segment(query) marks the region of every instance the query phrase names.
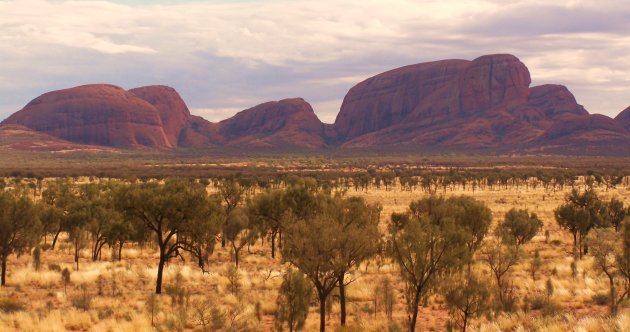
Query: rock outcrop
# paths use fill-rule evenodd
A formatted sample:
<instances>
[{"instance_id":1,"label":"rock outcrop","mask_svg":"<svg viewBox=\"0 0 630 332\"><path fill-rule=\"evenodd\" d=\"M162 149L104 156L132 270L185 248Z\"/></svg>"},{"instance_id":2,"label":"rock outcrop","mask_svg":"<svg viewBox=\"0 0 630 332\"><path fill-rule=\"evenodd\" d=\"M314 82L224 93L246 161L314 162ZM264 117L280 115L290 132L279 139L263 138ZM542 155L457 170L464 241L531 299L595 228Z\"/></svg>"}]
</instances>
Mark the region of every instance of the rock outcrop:
<instances>
[{"instance_id":1,"label":"rock outcrop","mask_svg":"<svg viewBox=\"0 0 630 332\"><path fill-rule=\"evenodd\" d=\"M626 130L630 132L630 106L616 116L615 120L623 126Z\"/></svg>"},{"instance_id":2,"label":"rock outcrop","mask_svg":"<svg viewBox=\"0 0 630 332\"><path fill-rule=\"evenodd\" d=\"M458 60L441 61L418 64L395 69L375 76L364 81L351 88L344 98L341 108L334 125L335 130L339 136L339 140L343 141L392 126L400 123L429 97L439 92L449 85L456 84L460 76L468 65L470 61Z\"/></svg>"},{"instance_id":3,"label":"rock outcrop","mask_svg":"<svg viewBox=\"0 0 630 332\"><path fill-rule=\"evenodd\" d=\"M52 136L43 132L39 132L20 125L10 124L0 124L0 151L6 150L29 151L52 152L61 153L84 152L110 152L114 153L119 152L115 149L98 145L86 145L74 143Z\"/></svg>"},{"instance_id":4,"label":"rock outcrop","mask_svg":"<svg viewBox=\"0 0 630 332\"><path fill-rule=\"evenodd\" d=\"M300 98L294 98L264 103L238 113L233 117L218 123L220 133L228 145L234 145L252 147L296 147L321 148L326 146L324 125L316 116L310 104Z\"/></svg>"},{"instance_id":5,"label":"rock outcrop","mask_svg":"<svg viewBox=\"0 0 630 332\"><path fill-rule=\"evenodd\" d=\"M171 146L175 147L179 145L179 138L185 128L189 126L191 116L187 106L175 89L165 86L147 86L129 90L129 92L148 102L156 108L159 114L164 132Z\"/></svg>"},{"instance_id":6,"label":"rock outcrop","mask_svg":"<svg viewBox=\"0 0 630 332\"><path fill-rule=\"evenodd\" d=\"M630 146L630 107L613 119L602 115L590 115L565 86L548 84L532 87L529 70L517 57L508 54L485 55L474 60L444 60L407 66L385 72L360 82L347 93L334 124L323 124L316 116L310 104L300 98L267 102L243 111L218 123L212 123L198 116L191 115L184 101L174 89L166 86L147 86L126 91L113 85L89 85L51 92L40 96L2 123L20 125L75 143L127 147L172 148L176 147L211 148L229 147L252 148L338 148L407 147L443 151L451 149L492 149L538 151L554 149L578 151L589 146L612 148L621 145Z\"/></svg>"},{"instance_id":7,"label":"rock outcrop","mask_svg":"<svg viewBox=\"0 0 630 332\"><path fill-rule=\"evenodd\" d=\"M77 143L125 147L145 146L159 148L173 148L164 131L159 113L153 105L131 93L112 85L98 84L96 85L86 85L68 89L49 92L33 100L22 109L5 120L3 124L19 124L34 130L47 133L55 137Z\"/></svg>"},{"instance_id":8,"label":"rock outcrop","mask_svg":"<svg viewBox=\"0 0 630 332\"><path fill-rule=\"evenodd\" d=\"M340 145L347 148L364 148L383 145L396 146L484 148L520 148L562 143L579 144L581 138L587 141L630 139L630 133L616 125L614 120L604 116L590 116L566 87L559 85L545 85L529 88L531 81L529 71L521 61L512 55L499 54L483 56L472 61L458 60L448 60L403 67L377 75L353 87L345 98L334 126L341 137Z\"/></svg>"}]
</instances>

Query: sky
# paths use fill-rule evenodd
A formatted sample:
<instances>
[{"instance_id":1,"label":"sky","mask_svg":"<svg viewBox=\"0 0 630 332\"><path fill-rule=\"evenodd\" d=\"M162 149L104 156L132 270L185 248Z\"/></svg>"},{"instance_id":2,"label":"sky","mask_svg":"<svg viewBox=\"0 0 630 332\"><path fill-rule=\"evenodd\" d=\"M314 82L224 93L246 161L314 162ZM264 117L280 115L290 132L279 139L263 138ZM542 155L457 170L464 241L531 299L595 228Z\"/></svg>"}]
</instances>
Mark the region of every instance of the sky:
<instances>
[{"instance_id":1,"label":"sky","mask_svg":"<svg viewBox=\"0 0 630 332\"><path fill-rule=\"evenodd\" d=\"M492 0L435 1L387 0L213 0L209 1L123 0L100 1L30 0L0 0L0 119L4 119L42 93L84 84L109 83L128 89L145 85L161 84L174 87L183 97L192 113L213 121L225 119L239 111L270 100L301 97L312 104L321 121L333 123L345 94L352 86L373 75L408 64L445 59L473 59L485 54L512 53L526 64L532 76L532 86L549 83L565 84L590 112L614 116L630 105L630 2L609 0L587 1Z\"/></svg>"}]
</instances>

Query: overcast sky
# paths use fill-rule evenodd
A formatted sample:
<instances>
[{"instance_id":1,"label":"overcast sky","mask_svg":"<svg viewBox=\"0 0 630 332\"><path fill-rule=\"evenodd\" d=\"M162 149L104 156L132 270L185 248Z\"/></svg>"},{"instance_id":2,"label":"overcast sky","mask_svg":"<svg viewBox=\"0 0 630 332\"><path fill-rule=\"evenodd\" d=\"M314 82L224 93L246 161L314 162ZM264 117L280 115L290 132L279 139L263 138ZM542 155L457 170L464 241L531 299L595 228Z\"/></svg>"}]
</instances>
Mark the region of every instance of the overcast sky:
<instances>
[{"instance_id":1,"label":"overcast sky","mask_svg":"<svg viewBox=\"0 0 630 332\"><path fill-rule=\"evenodd\" d=\"M0 0L0 120L20 109L30 100L45 92L90 83L111 83L127 89L150 84L169 85L178 90L193 113L214 121L224 119L241 110L266 101L301 96L311 103L322 121L333 123L347 89L366 78L403 65L450 58L473 59L484 54L513 53L529 67L534 85L552 83L565 84L590 112L614 116L630 104L630 2L606 0L590 1L551 1L487 0L454 1L360 0L254 0L218 1L114 0L110 1Z\"/></svg>"}]
</instances>

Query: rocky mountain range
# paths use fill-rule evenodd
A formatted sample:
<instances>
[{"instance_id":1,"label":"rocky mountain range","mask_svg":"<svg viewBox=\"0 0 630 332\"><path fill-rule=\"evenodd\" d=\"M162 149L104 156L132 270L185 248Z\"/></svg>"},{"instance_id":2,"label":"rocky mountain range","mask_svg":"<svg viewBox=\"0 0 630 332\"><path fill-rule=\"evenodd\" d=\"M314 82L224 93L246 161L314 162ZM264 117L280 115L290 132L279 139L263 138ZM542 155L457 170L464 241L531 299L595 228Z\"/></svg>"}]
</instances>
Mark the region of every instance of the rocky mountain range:
<instances>
[{"instance_id":1,"label":"rocky mountain range","mask_svg":"<svg viewBox=\"0 0 630 332\"><path fill-rule=\"evenodd\" d=\"M474 60L444 60L401 67L369 78L351 88L346 95L334 124L324 124L317 117L310 104L300 98L268 102L240 112L216 124L191 114L179 94L172 88L164 86L150 86L127 90L107 84L86 85L47 93L34 99L22 109L3 121L0 130L17 125L73 143L126 148L224 147L329 149L334 148L431 148L446 151L452 149L503 149L527 151L579 151L583 149L614 151L627 151L630 141L630 106L613 119L602 115L592 115L579 104L571 92L563 85L544 85L531 87L530 70L514 55L499 54L482 56Z\"/></svg>"}]
</instances>

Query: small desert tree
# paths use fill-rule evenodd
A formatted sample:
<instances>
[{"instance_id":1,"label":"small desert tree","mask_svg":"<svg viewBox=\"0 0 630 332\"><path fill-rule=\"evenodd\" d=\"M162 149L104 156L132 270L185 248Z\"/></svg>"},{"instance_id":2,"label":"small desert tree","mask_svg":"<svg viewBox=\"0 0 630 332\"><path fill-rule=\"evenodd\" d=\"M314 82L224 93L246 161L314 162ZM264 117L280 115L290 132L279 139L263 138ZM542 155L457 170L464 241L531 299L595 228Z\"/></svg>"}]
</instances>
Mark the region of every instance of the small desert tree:
<instances>
[{"instance_id":1,"label":"small desert tree","mask_svg":"<svg viewBox=\"0 0 630 332\"><path fill-rule=\"evenodd\" d=\"M105 236L107 240L107 245L114 249L117 245L116 255L112 259L122 260L122 249L124 244L128 241L142 242L145 240L146 234L144 225L137 221L139 219L126 219L119 215L118 218L112 221L106 231Z\"/></svg>"},{"instance_id":2,"label":"small desert tree","mask_svg":"<svg viewBox=\"0 0 630 332\"><path fill-rule=\"evenodd\" d=\"M587 249L583 245L590 230L596 227L604 226L607 220L602 216L605 209L594 190L595 189L589 188L581 193L576 189L566 196L564 204L554 210L555 218L559 226L568 230L572 233L574 249L579 252L579 259Z\"/></svg>"},{"instance_id":3,"label":"small desert tree","mask_svg":"<svg viewBox=\"0 0 630 332\"><path fill-rule=\"evenodd\" d=\"M309 305L312 292L312 287L308 281L301 272L289 269L283 277L283 281L280 287L277 300L276 325L276 330L281 330L285 322L291 332L303 329L305 321L307 317L309 309Z\"/></svg>"},{"instance_id":4,"label":"small desert tree","mask_svg":"<svg viewBox=\"0 0 630 332\"><path fill-rule=\"evenodd\" d=\"M623 257L620 252L623 246L619 242L618 234L611 229L597 229L590 236L591 252L594 259L594 267L606 276L609 282L609 296L610 311L613 316L618 312L618 302L625 297L628 291L626 286L625 292L618 296L617 285L620 274L620 265L623 265L623 261L618 260Z\"/></svg>"},{"instance_id":5,"label":"small desert tree","mask_svg":"<svg viewBox=\"0 0 630 332\"><path fill-rule=\"evenodd\" d=\"M627 211L624 206L624 202L615 197L612 197L610 201L605 203L605 218L607 219L607 223L613 226L617 233L620 229L623 222L627 215Z\"/></svg>"},{"instance_id":6,"label":"small desert tree","mask_svg":"<svg viewBox=\"0 0 630 332\"><path fill-rule=\"evenodd\" d=\"M33 250L32 253L32 262L33 268L38 272L41 266L41 249L39 245L37 244Z\"/></svg>"},{"instance_id":7,"label":"small desert tree","mask_svg":"<svg viewBox=\"0 0 630 332\"><path fill-rule=\"evenodd\" d=\"M79 272L79 265L80 251L86 246L89 232L88 228L98 222L98 218L104 223L104 218L100 218L103 207L101 205L100 199L101 191L93 184L86 184L79 187L79 195L75 197L69 204L68 211L65 220L65 228L74 247L74 254L75 270ZM100 239L94 241L98 247Z\"/></svg>"},{"instance_id":8,"label":"small desert tree","mask_svg":"<svg viewBox=\"0 0 630 332\"><path fill-rule=\"evenodd\" d=\"M226 216L224 223L223 229L225 229L225 225L229 222L227 218L235 208L239 205L243 198L245 191L235 179L230 178L223 181L219 184L219 195L224 203L224 216ZM221 239L221 246L225 248L226 240L224 235Z\"/></svg>"},{"instance_id":9,"label":"small desert tree","mask_svg":"<svg viewBox=\"0 0 630 332\"><path fill-rule=\"evenodd\" d=\"M357 268L363 262L377 254L380 248L381 236L378 227L381 208L377 205L367 204L364 199L359 197L343 198L339 196L329 198L326 211L338 225L336 225L339 232L331 241L335 241L336 253L333 263L338 277L338 282L340 302L340 316L341 326L346 324L346 286L357 278L348 280L347 276L350 271Z\"/></svg>"},{"instance_id":10,"label":"small desert tree","mask_svg":"<svg viewBox=\"0 0 630 332\"><path fill-rule=\"evenodd\" d=\"M67 218L71 205L76 201L76 195L71 180L67 178L63 178L48 183L47 189L42 192L42 201L51 209L43 215L42 222L44 226L44 231L54 234L51 248L54 249L61 232L68 231Z\"/></svg>"},{"instance_id":11,"label":"small desert tree","mask_svg":"<svg viewBox=\"0 0 630 332\"><path fill-rule=\"evenodd\" d=\"M527 210L512 208L506 213L503 221L497 226L497 235L499 235L505 243L512 243L519 247L523 244L528 242L539 232L543 225L542 221L538 217L534 212L530 214Z\"/></svg>"},{"instance_id":12,"label":"small desert tree","mask_svg":"<svg viewBox=\"0 0 630 332\"><path fill-rule=\"evenodd\" d=\"M519 248L514 244L505 243L495 238L487 242L482 251L483 255L483 259L489 267L497 285L497 295L499 302L503 310L511 310L513 305L512 301L513 299L510 294L511 288L507 276L513 266L517 264L519 259Z\"/></svg>"},{"instance_id":13,"label":"small desert tree","mask_svg":"<svg viewBox=\"0 0 630 332\"><path fill-rule=\"evenodd\" d=\"M488 308L488 302L490 293L486 283L475 276L471 273L464 273L451 280L446 289L444 298L451 315L461 327L463 332L465 332L471 318L476 318L483 314Z\"/></svg>"},{"instance_id":14,"label":"small desert tree","mask_svg":"<svg viewBox=\"0 0 630 332\"><path fill-rule=\"evenodd\" d=\"M240 252L245 246L254 242L257 234L256 230L251 223L250 220L244 210L240 208L233 209L227 218L227 222L223 226L223 238L228 241L231 247L237 269L239 265L239 258Z\"/></svg>"},{"instance_id":15,"label":"small desert tree","mask_svg":"<svg viewBox=\"0 0 630 332\"><path fill-rule=\"evenodd\" d=\"M114 208L113 189L112 184L88 184L80 187L80 200L82 205L85 230L90 234L92 241L91 256L92 262L100 259L103 246L112 241L107 237L111 234L110 230L113 224L118 222L122 219L122 215Z\"/></svg>"},{"instance_id":16,"label":"small desert tree","mask_svg":"<svg viewBox=\"0 0 630 332\"><path fill-rule=\"evenodd\" d=\"M540 269L542 265L542 261L540 255L540 253L538 249L536 249L532 258L529 268L531 276L533 281L536 281L536 275L537 273Z\"/></svg>"},{"instance_id":17,"label":"small desert tree","mask_svg":"<svg viewBox=\"0 0 630 332\"><path fill-rule=\"evenodd\" d=\"M297 268L311 280L316 290L320 306L320 331L325 331L326 309L326 301L328 296L337 285L338 278L333 261L337 252L335 239L339 233L339 224L326 215L312 217L308 220L300 219L287 225L285 231L285 242L282 249L283 259Z\"/></svg>"},{"instance_id":18,"label":"small desert tree","mask_svg":"<svg viewBox=\"0 0 630 332\"><path fill-rule=\"evenodd\" d=\"M399 266L401 274L407 285L409 306L408 318L410 331L415 331L420 301L433 289L437 286L436 277L458 269L469 260L467 243L469 238L466 233L456 222L454 218L448 216L449 211L444 204L440 203L440 198L432 197L411 203L410 208L405 217L393 214L390 229L390 255ZM421 206L417 210L414 206Z\"/></svg>"},{"instance_id":19,"label":"small desert tree","mask_svg":"<svg viewBox=\"0 0 630 332\"><path fill-rule=\"evenodd\" d=\"M129 218L134 218L144 223L148 230L155 235L160 254L159 258L156 285L156 293L160 295L162 288L162 277L165 264L172 258L181 256L185 250L195 256L198 252L198 246L207 246L209 242L214 240L219 228L216 224L216 219L211 217L212 213L205 187L199 184L180 180L167 180L165 184L151 183L132 184L118 188L116 194L116 206Z\"/></svg>"},{"instance_id":20,"label":"small desert tree","mask_svg":"<svg viewBox=\"0 0 630 332\"><path fill-rule=\"evenodd\" d=\"M483 201L477 200L469 196L461 195L463 196L449 198L446 202L450 213L460 227L466 232L467 236L466 245L469 251L471 257L481 246L489 230L492 219L492 212Z\"/></svg>"},{"instance_id":21,"label":"small desert tree","mask_svg":"<svg viewBox=\"0 0 630 332\"><path fill-rule=\"evenodd\" d=\"M621 240L621 252L617 253L616 257L616 261L618 265L619 273L625 280L624 282L625 288L624 292L626 297L630 297L630 218L626 218L622 225Z\"/></svg>"},{"instance_id":22,"label":"small desert tree","mask_svg":"<svg viewBox=\"0 0 630 332\"><path fill-rule=\"evenodd\" d=\"M37 214L37 210L33 202L28 198L24 196L18 198L9 192L0 192L0 245L1 275L0 284L3 288L6 283L7 260L10 254L21 254L29 250L36 244L39 238L41 230L41 226Z\"/></svg>"},{"instance_id":23,"label":"small desert tree","mask_svg":"<svg viewBox=\"0 0 630 332\"><path fill-rule=\"evenodd\" d=\"M249 217L253 223L259 225L257 226L263 233L268 233L271 243L271 254L272 258L275 258L276 250L276 240L281 231L282 227L283 214L287 211L287 207L284 203L283 195L284 191L276 189L264 192L256 196L250 201L248 203L247 207Z\"/></svg>"},{"instance_id":24,"label":"small desert tree","mask_svg":"<svg viewBox=\"0 0 630 332\"><path fill-rule=\"evenodd\" d=\"M67 293L67 286L70 282L71 278L71 274L70 270L66 267L61 272L61 276L62 282L64 286L64 294Z\"/></svg>"}]
</instances>

